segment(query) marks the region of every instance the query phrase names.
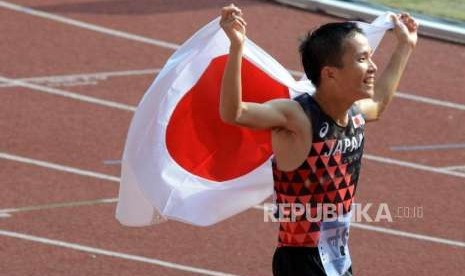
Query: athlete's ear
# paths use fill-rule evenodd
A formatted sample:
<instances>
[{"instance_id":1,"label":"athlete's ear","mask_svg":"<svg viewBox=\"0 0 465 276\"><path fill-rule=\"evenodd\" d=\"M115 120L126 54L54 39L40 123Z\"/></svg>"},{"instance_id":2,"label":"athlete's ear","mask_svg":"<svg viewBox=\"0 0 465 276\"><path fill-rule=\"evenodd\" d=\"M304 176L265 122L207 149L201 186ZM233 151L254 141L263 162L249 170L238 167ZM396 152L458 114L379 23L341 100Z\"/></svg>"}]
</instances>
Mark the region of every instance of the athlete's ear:
<instances>
[{"instance_id":1,"label":"athlete's ear","mask_svg":"<svg viewBox=\"0 0 465 276\"><path fill-rule=\"evenodd\" d=\"M338 68L331 66L324 66L321 71L320 76L321 83L334 81L337 71L336 69Z\"/></svg>"}]
</instances>

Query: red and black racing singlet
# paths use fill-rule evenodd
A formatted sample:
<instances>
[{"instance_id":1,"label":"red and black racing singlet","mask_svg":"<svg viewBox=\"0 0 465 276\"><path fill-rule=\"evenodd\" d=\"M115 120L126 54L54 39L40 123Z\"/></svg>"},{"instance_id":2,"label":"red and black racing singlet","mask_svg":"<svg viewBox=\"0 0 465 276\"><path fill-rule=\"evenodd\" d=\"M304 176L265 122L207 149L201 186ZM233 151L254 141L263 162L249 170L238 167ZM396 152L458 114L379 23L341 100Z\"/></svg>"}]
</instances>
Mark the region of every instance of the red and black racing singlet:
<instances>
[{"instance_id":1,"label":"red and black racing singlet","mask_svg":"<svg viewBox=\"0 0 465 276\"><path fill-rule=\"evenodd\" d=\"M308 157L296 170L289 172L279 170L274 159L272 163L275 194L275 201L278 207L298 203L312 208L305 208L305 214L290 221L280 220L278 246L297 246L314 247L318 246L321 220L318 220L318 204L321 211L324 204L331 203L337 206L337 211L345 214L350 211L350 207L355 195L360 170L364 139L364 119L358 109L354 105L349 111L349 124L345 127L339 126L327 115L321 109L313 97L307 94L303 94L294 99L300 103L312 124L312 145ZM309 220L308 215L317 220ZM283 218L283 214L278 214L278 217ZM279 207L277 213L281 212Z\"/></svg>"}]
</instances>

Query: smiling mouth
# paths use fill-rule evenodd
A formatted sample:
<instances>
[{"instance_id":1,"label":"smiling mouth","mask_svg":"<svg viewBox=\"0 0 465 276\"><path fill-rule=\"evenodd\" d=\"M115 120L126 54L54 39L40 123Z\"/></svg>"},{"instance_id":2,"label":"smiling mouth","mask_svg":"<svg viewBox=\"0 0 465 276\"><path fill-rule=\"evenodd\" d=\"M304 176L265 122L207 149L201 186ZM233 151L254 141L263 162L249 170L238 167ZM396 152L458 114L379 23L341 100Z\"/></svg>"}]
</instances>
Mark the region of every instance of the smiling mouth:
<instances>
[{"instance_id":1,"label":"smiling mouth","mask_svg":"<svg viewBox=\"0 0 465 276\"><path fill-rule=\"evenodd\" d=\"M365 79L364 79L363 83L369 85L374 85L375 81L375 77L374 76L370 76L372 77L369 77Z\"/></svg>"}]
</instances>

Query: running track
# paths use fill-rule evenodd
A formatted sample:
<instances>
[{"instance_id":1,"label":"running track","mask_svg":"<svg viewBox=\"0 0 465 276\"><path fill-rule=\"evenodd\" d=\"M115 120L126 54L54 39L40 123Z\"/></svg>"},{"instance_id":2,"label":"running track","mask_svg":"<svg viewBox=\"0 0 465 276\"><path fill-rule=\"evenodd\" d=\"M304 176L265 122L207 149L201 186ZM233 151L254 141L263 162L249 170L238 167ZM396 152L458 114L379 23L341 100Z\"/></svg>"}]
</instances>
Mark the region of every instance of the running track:
<instances>
[{"instance_id":1,"label":"running track","mask_svg":"<svg viewBox=\"0 0 465 276\"><path fill-rule=\"evenodd\" d=\"M129 123L135 106L156 74L176 47L202 26L217 16L225 1L190 0L154 1L15 0L11 2L0 1L0 110L0 272L4 275L270 275L271 259L276 241L276 225L263 222L263 211L254 208L212 227L202 228L171 222L154 227L138 228L121 227L114 218L115 202L118 190L119 164ZM393 222L354 224L350 239L355 275L463 275L465 254L465 147L465 109L464 82L465 47L422 37L399 87L401 92L379 122L368 127L366 153L357 199L361 203L387 203L394 211L399 207L423 207L424 218L395 218ZM338 19L281 6L267 1L235 1L244 11L248 26L248 36L296 74L301 71L297 50L298 39L309 27ZM393 36L389 34L374 57L381 70L394 46ZM446 148L398 151L391 147L439 145Z\"/></svg>"}]
</instances>

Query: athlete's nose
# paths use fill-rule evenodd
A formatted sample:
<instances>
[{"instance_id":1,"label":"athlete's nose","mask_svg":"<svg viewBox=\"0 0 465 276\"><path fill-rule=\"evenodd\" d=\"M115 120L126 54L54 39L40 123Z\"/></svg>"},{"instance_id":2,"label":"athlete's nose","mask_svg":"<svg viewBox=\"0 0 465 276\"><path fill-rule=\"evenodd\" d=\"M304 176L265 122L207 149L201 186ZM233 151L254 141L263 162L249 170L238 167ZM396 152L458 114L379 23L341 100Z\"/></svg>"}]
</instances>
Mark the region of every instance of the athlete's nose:
<instances>
[{"instance_id":1,"label":"athlete's nose","mask_svg":"<svg viewBox=\"0 0 465 276\"><path fill-rule=\"evenodd\" d=\"M377 67L377 66L372 59L369 59L370 64L369 69L369 73L376 73L378 68Z\"/></svg>"}]
</instances>

